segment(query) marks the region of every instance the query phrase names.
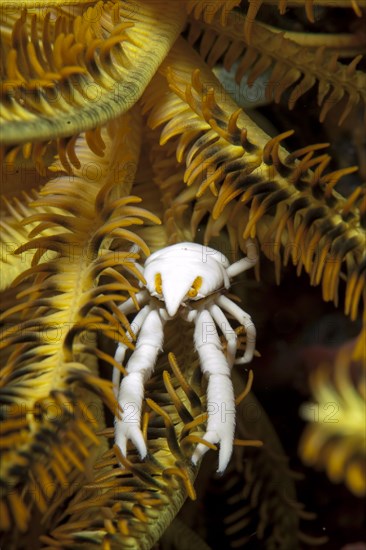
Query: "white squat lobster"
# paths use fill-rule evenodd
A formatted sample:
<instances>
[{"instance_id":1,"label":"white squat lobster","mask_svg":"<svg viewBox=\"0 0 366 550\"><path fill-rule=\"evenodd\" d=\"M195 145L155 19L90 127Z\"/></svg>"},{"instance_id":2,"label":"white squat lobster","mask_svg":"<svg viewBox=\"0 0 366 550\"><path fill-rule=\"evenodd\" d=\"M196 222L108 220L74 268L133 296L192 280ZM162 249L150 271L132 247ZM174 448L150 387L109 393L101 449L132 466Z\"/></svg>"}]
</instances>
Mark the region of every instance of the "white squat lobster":
<instances>
[{"instance_id":1,"label":"white squat lobster","mask_svg":"<svg viewBox=\"0 0 366 550\"><path fill-rule=\"evenodd\" d=\"M144 385L152 374L157 357L163 346L163 331L165 323L179 315L187 321L195 323L194 342L199 356L201 369L208 379L207 395L208 409L207 430L203 438L208 442L220 445L218 473L226 469L232 453L235 424L235 399L230 375L233 364L243 364L251 361L255 348L256 331L250 316L220 291L230 288L230 279L254 266L257 258L246 257L230 265L228 259L219 252L209 247L188 242L170 246L153 253L146 261L141 271L146 281L145 288L136 294L135 299L142 308L135 317L132 324L135 335L139 334L135 348L126 366L126 373L119 387L120 371L115 367L113 373L113 382L115 394L122 412L121 417L115 419L115 441L125 457L128 439L132 441L143 460L147 453L146 444L140 428ZM246 329L246 348L243 356L236 360L237 338L223 311L233 316ZM192 457L192 462L196 464L209 448L203 444L198 444ZM135 302L130 298L118 308L126 315L136 310ZM119 342L114 359L122 364L128 346ZM215 324L219 326L227 341L227 351L224 355ZM228 414L223 415L223 407ZM210 407L215 411L210 413Z\"/></svg>"}]
</instances>

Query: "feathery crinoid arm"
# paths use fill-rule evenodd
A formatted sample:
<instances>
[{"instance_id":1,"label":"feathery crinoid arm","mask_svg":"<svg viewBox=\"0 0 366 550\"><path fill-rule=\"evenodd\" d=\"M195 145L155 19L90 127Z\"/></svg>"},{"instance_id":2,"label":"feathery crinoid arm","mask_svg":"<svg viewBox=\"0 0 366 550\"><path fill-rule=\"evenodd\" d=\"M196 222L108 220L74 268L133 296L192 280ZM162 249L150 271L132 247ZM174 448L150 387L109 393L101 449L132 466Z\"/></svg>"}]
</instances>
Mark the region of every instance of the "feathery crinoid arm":
<instances>
[{"instance_id":1,"label":"feathery crinoid arm","mask_svg":"<svg viewBox=\"0 0 366 550\"><path fill-rule=\"evenodd\" d=\"M366 424L366 377L365 344L366 331L365 327L356 341L351 343L345 344L338 349L334 365L326 364L318 364L310 375L311 402L303 404L300 411L301 416L308 422L300 441L299 452L304 464L325 470L330 480L334 483L344 482L348 488L354 495L361 497L366 496L366 438L365 434ZM363 351L361 355L356 349L361 346Z\"/></svg>"},{"instance_id":2,"label":"feathery crinoid arm","mask_svg":"<svg viewBox=\"0 0 366 550\"><path fill-rule=\"evenodd\" d=\"M327 7L348 8L352 9L359 18L362 14L361 9L366 7L366 0L247 0L247 19L244 28L246 39L250 39L250 35L253 23L262 5L277 6L281 15L285 14L287 8L292 7L305 8L306 15L309 21L314 23L315 19L314 14L314 8L320 6ZM204 0L185 0L186 10L196 18L202 18L205 22L210 23L218 14L223 25L226 23L228 15L235 11L236 16L238 12L234 9L240 7L241 0L213 0L211 3Z\"/></svg>"},{"instance_id":3,"label":"feathery crinoid arm","mask_svg":"<svg viewBox=\"0 0 366 550\"><path fill-rule=\"evenodd\" d=\"M114 404L111 383L97 376L96 363L101 360L114 366L113 356L99 343L100 334L119 341L131 327L115 306L136 290L127 276L128 270L138 279L140 274L129 261L137 255L124 253L131 243L137 244L147 253L146 245L135 232L143 220L152 225L143 232L149 242L164 248L167 232L161 231L157 243L154 225L159 220L134 204L137 198L128 196L132 183L137 181L136 192L149 193L151 187L149 170L141 169L135 174L139 144L140 120L132 111L101 130L105 155L101 157L92 153L81 136L75 142L75 155L81 167L70 166L69 173L48 182L31 207L33 214L25 210L27 226L32 229L29 243L21 247L22 253L35 249L34 265L15 281L15 292L25 289L18 307L8 309L4 320L9 324L19 322L8 331L3 342L10 356L2 373L3 445L1 459L1 479L7 488L0 504L4 544L12 544L18 536L54 548L73 546L88 549L113 546L147 550L158 540L187 497L195 498L193 482L198 469L189 459L202 434L207 417L204 390L200 383L200 367L191 345L192 334L185 324L181 331L172 326L166 333L165 349L174 352L178 360L163 354L158 360L154 375L147 384L143 416L143 431L148 443L149 454L143 464L134 449L129 450L128 461L113 446L113 429L103 429L102 399L113 410ZM35 533L29 526L30 518L42 518ZM66 165L60 161L60 170Z\"/></svg>"},{"instance_id":4,"label":"feathery crinoid arm","mask_svg":"<svg viewBox=\"0 0 366 550\"><path fill-rule=\"evenodd\" d=\"M39 9L39 2L28 2L25 11L14 10L14 4L2 1L0 5L3 22L1 30L4 74L1 90L1 142L19 149L21 145L35 140L42 149L41 142L71 136L103 124L129 110L140 96L179 34L184 23L185 13L180 4L161 0L147 3L141 0L131 3L127 1L119 2L114 0L110 2L77 3L45 2L43 9Z\"/></svg>"},{"instance_id":5,"label":"feathery crinoid arm","mask_svg":"<svg viewBox=\"0 0 366 550\"><path fill-rule=\"evenodd\" d=\"M310 22L315 22L314 10L317 6L344 8L352 9L359 18L362 15L361 8L366 7L366 0L288 0L249 0L250 14L252 18L254 18L261 6L266 4L277 5L281 15L285 13L287 8L294 7L305 8L306 15Z\"/></svg>"},{"instance_id":6,"label":"feathery crinoid arm","mask_svg":"<svg viewBox=\"0 0 366 550\"><path fill-rule=\"evenodd\" d=\"M349 198L345 198L333 189L342 175L356 170L351 168L328 173L325 170L330 161L329 155L323 154L324 144L314 144L289 154L281 143L292 131L271 139L231 99L199 57L183 40L179 40L160 69L166 84L162 94L163 78L155 78L149 88L149 95L144 96L145 109L149 111L148 124L154 128L162 125L160 141L162 146L174 139L178 161L185 164L184 182L192 189L189 198L182 193L182 202L192 203L192 191L194 190L195 210L201 207L200 201L206 201L206 213L213 222L212 226L228 227L233 247L241 246L245 251L245 239L257 237L265 254L275 263L278 278L281 265L291 259L300 272L303 267L310 276L312 284L322 284L323 298L337 302L340 277L346 277L345 310L352 318L356 317L359 303L364 293L366 256L365 246L366 200L365 189L359 186Z\"/></svg>"},{"instance_id":7,"label":"feathery crinoid arm","mask_svg":"<svg viewBox=\"0 0 366 550\"><path fill-rule=\"evenodd\" d=\"M202 425L206 420L204 392L199 383L199 364L190 344L191 330L186 325L178 328L176 324L167 328L165 349L174 349L176 358L171 354L161 354L152 377L147 383L145 389L146 400L143 409L142 430L148 446L148 455L142 463L136 450L131 446L126 459L120 452L117 446L113 446L113 428L108 429L103 432L112 447L94 463L94 476L88 483L76 488L74 496L66 502L65 512L60 514L60 501L55 500L53 510L45 518L50 521L50 526L41 540L47 543L49 548L74 547L95 550L102 548L130 548L134 550L150 550L169 525L187 497L195 499L193 484L197 471L189 459L195 445L201 441Z\"/></svg>"},{"instance_id":8,"label":"feathery crinoid arm","mask_svg":"<svg viewBox=\"0 0 366 550\"><path fill-rule=\"evenodd\" d=\"M265 411L254 394L251 391L237 409L237 436L243 439L256 438L263 442L263 446L258 449L238 446L234 448L234 457L228 469L229 471L220 484L219 498L223 508L223 522L227 536L233 548L244 547L255 531L255 538L266 548L283 548L300 549L301 541L314 548L326 541L327 537L311 537L304 529L303 520L309 520L313 515L304 510L304 505L299 502L296 492L295 472L291 471L289 460ZM243 386L242 375L233 369L234 387L240 390ZM248 421L248 410L255 411L256 421Z\"/></svg>"},{"instance_id":9,"label":"feathery crinoid arm","mask_svg":"<svg viewBox=\"0 0 366 550\"><path fill-rule=\"evenodd\" d=\"M133 226L147 219L157 223L157 218L137 205L140 199L129 195L139 152L141 128L137 114L132 112L109 124L102 132L106 154L102 159L91 152L83 137L77 138L76 149L82 167L48 182L40 192L32 207L33 213L23 222L34 225L28 241L17 250L20 255L34 251L32 266L13 280L14 293L18 290L17 301L2 314L4 325L1 346L5 351L7 360L1 371L2 430L5 435L1 451L1 480L9 491L1 506L9 511L2 518L13 516L20 530L26 530L30 517L26 502L33 500L29 487L30 481L45 464L49 479L57 486L64 483L69 461L82 469L78 458L79 446L70 446L68 440L95 439L96 422L91 426L85 413L85 403L77 398L80 388L89 389L114 411L114 401L111 382L101 380L80 357L95 356L113 364L113 358L99 350L95 343L95 332L116 340L123 338L126 330L130 330L128 322L118 311L117 304L138 290L125 275L132 274L138 281L142 277L135 267L128 249L133 244L139 245L145 254L149 252L145 244L133 231Z\"/></svg>"},{"instance_id":10,"label":"feathery crinoid arm","mask_svg":"<svg viewBox=\"0 0 366 550\"><path fill-rule=\"evenodd\" d=\"M252 3L246 15L226 9L224 21L220 13L214 14L208 9L210 16L194 11L189 21L188 34L188 41L197 46L202 56L212 68L221 58L225 68L229 71L236 61L235 78L239 83L246 74L249 87L262 75L266 72L266 99L278 103L286 92L290 91L287 102L290 109L294 108L298 100L313 87L317 86L317 101L320 108L319 118L322 123L330 111L333 113L338 111L333 110L337 105L341 105L338 115L338 124L342 125L354 107L362 105L366 125L366 75L356 68L361 61L364 50L364 36L349 35L345 40L346 45L349 41L356 54L353 60L347 64L339 62L338 58L342 52L342 45L339 40L339 35L334 35L334 47L328 52L326 46L329 40L325 34L323 44L313 48L306 43L300 44L288 38L285 32L253 20L251 14ZM250 40L244 31L250 22ZM298 33L308 40L310 35Z\"/></svg>"},{"instance_id":11,"label":"feathery crinoid arm","mask_svg":"<svg viewBox=\"0 0 366 550\"><path fill-rule=\"evenodd\" d=\"M31 196L24 192L22 201L15 197L11 200L4 199L5 207L2 211L0 218L0 265L1 269L0 284L0 291L5 290L20 273L31 266L32 253L23 256L15 254L15 251L28 240L29 227L27 228L21 224L23 218L31 215L31 209L28 204L32 201ZM37 196L35 192L33 198Z\"/></svg>"}]
</instances>

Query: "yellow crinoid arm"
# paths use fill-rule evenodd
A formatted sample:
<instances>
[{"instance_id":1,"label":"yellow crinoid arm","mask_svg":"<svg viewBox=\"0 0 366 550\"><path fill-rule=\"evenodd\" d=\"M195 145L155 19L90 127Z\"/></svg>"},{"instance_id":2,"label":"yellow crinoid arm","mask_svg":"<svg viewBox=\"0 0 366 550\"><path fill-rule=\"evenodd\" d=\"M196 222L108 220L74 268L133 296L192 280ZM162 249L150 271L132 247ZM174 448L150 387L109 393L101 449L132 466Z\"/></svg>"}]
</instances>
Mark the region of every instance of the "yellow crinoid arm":
<instances>
[{"instance_id":1,"label":"yellow crinoid arm","mask_svg":"<svg viewBox=\"0 0 366 550\"><path fill-rule=\"evenodd\" d=\"M365 330L363 330L352 350L349 345L341 348L336 357L334 365L320 364L310 374L310 385L312 396L312 402L303 404L300 411L301 416L308 422L307 426L301 437L299 451L301 457L305 464L325 470L330 480L334 483L344 482L350 491L357 496L362 497L366 495L366 368L365 341ZM360 343L363 350L357 359L350 358Z\"/></svg>"},{"instance_id":2,"label":"yellow crinoid arm","mask_svg":"<svg viewBox=\"0 0 366 550\"><path fill-rule=\"evenodd\" d=\"M29 11L15 12L13 3L5 3L1 6L2 26L2 51L4 71L1 94L1 142L10 145L17 145L33 140L39 142L76 134L101 125L129 110L140 96L182 29L186 15L181 3L161 0L150 2L138 0L134 3L114 1L109 2L79 3L66 3L52 2L49 9L46 1L43 10L29 2Z\"/></svg>"},{"instance_id":3,"label":"yellow crinoid arm","mask_svg":"<svg viewBox=\"0 0 366 550\"><path fill-rule=\"evenodd\" d=\"M127 319L118 311L117 305L138 290L135 282L143 279L132 260L138 255L129 253L130 246L135 243L148 253L147 247L133 231L133 226L146 219L158 224L158 218L139 206L140 199L130 193L140 148L141 124L139 114L132 111L102 129L106 155L102 157L92 154L82 135L75 145L82 167L49 181L29 207L30 213L22 222L31 227L27 240L17 251L20 256L34 252L31 266L23 271L12 283L12 290L16 299L9 303L1 316L4 323L0 347L4 353L0 375L0 393L3 434L0 464L0 478L9 491L5 496L8 506L19 508L19 530L26 530L30 517L26 503L30 497L27 487L40 464L47 464L56 484L62 484L68 469L62 466L70 461L81 466L76 456L63 454L62 441L88 432L90 440L96 439L82 415L83 403L78 400L79 388L90 389L114 411L115 405L111 382L99 378L89 367L88 356L101 358L113 365L113 358L96 347L95 333L120 341L130 329ZM53 457L55 448L59 459Z\"/></svg>"},{"instance_id":4,"label":"yellow crinoid arm","mask_svg":"<svg viewBox=\"0 0 366 550\"><path fill-rule=\"evenodd\" d=\"M190 191L186 192L183 185L181 196L176 196L175 203L190 205L195 201L193 215L200 208L200 220L206 213L213 230L227 225L233 247L240 245L245 251L245 239L257 237L265 254L276 263L276 272L279 279L281 266L291 259L300 273L303 268L310 275L312 284L322 284L323 298L337 302L340 277L346 277L345 310L354 319L364 294L366 253L365 249L366 199L365 189L360 185L348 199L333 190L341 175L355 171L355 167L333 172L326 172L331 157L322 151L328 144L311 144L291 154L282 146L282 141L294 132L290 131L272 139L253 122L235 103L195 52L191 50L183 39L179 39L160 69L160 75L155 78L143 98L144 110L149 113L148 124L153 128L160 128L160 143L164 148L170 141L176 149L177 160L185 166L183 178Z\"/></svg>"},{"instance_id":5,"label":"yellow crinoid arm","mask_svg":"<svg viewBox=\"0 0 366 550\"><path fill-rule=\"evenodd\" d=\"M361 105L366 118L366 77L363 71L357 69L365 49L365 35L352 34L343 36L339 35L322 35L324 41L316 34L312 42L311 33L299 33L299 44L295 33L289 33L252 20L249 14L227 13L224 25L219 15L212 16L209 22L197 20L193 17L189 18L188 41L198 49L203 59L213 68L221 59L226 70L230 70L235 63L235 80L240 83L245 74L250 87L261 75L266 74L266 100L279 103L286 92L291 92L288 97L288 106L292 110L300 98L313 87L317 87L317 101L320 108L319 118L322 123L329 112L334 113L336 105L342 105L338 117L338 125L343 124L354 107ZM349 57L354 49L355 58L342 64L338 59L342 53ZM250 41L246 37L243 30L249 21L251 26Z\"/></svg>"}]
</instances>

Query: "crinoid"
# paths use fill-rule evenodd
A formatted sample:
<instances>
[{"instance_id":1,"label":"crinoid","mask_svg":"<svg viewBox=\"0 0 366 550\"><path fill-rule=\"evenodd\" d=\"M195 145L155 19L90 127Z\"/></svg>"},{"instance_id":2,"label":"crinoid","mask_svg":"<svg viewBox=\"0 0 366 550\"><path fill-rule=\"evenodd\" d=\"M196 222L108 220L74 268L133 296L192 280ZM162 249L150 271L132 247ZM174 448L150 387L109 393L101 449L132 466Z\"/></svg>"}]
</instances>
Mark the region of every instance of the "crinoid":
<instances>
[{"instance_id":1,"label":"crinoid","mask_svg":"<svg viewBox=\"0 0 366 550\"><path fill-rule=\"evenodd\" d=\"M364 150L365 146L366 78L364 69L366 0L62 0L26 0L16 3L0 0L1 36L0 138L3 182L2 249L2 324L0 387L1 408L0 505L1 547L20 548L148 549L178 538L175 547L183 549L183 539L207 549L209 519L202 512L200 525L182 519L172 522L188 495L193 501L199 466L190 461L197 445L217 450L217 446L204 439L208 411L219 404L206 403L207 380L201 376L190 324L179 318L166 324L164 349L146 386L140 426L148 452L144 462L131 445L125 457L113 440L113 417L122 418L113 392L112 370L126 377L126 366L113 357L119 343L133 356L136 333L122 306L129 299L139 309L136 296L145 281L140 267L150 253L176 243L193 242L218 249L233 262L248 254L249 243L255 242L260 257L255 269L257 282L247 279L257 292L245 292L246 285L234 285L230 301L241 295L258 327L260 351L273 350L270 333L260 335L270 306L265 289L272 288L271 297L294 265L301 285L321 286L317 302L334 302L358 328L364 310L366 269L366 203ZM263 413L256 428L248 427L241 409L250 390L252 375L242 371L236 378L237 429L234 456L223 483L224 528L219 547L244 545L255 531L262 547L294 550L305 539L298 521L307 515L297 501L292 475L277 439L268 433ZM301 448L305 461L314 464L314 439L322 438L322 461L332 480L343 480L356 495L365 484L362 456L345 452L349 445L340 432L329 444L329 433L313 427L306 432ZM315 374L314 391L320 402L329 391L358 410L361 402L337 359L335 384ZM248 351L245 328L232 323L241 355ZM358 364L365 360L362 332L352 358ZM290 492L284 495L272 480L277 468ZM229 358L232 348L224 332L219 346ZM334 463L334 449L352 462ZM262 106L261 112L248 110L248 98L253 107Z\"/></svg>"},{"instance_id":2,"label":"crinoid","mask_svg":"<svg viewBox=\"0 0 366 550\"><path fill-rule=\"evenodd\" d=\"M315 372L311 373L311 386L314 402L302 405L302 415L309 423L300 441L300 455L306 464L315 465L320 468L325 468L330 479L335 483L344 480L347 486L354 494L363 497L366 493L365 472L366 456L365 439L366 389L365 362L361 360L352 361L353 345L344 346L338 354L335 365L321 365Z\"/></svg>"}]
</instances>

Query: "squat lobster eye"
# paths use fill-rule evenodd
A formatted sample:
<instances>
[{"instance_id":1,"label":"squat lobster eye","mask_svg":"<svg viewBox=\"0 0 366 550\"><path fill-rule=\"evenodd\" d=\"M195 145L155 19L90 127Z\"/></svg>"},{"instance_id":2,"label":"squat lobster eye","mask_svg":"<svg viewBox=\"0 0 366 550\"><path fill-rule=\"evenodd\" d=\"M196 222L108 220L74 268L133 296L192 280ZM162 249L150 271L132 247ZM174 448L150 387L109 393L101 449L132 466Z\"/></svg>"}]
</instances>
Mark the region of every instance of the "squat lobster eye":
<instances>
[{"instance_id":1,"label":"squat lobster eye","mask_svg":"<svg viewBox=\"0 0 366 550\"><path fill-rule=\"evenodd\" d=\"M199 277L196 277L190 289L187 294L190 298L193 298L197 296L198 292L202 285L202 277L198 276Z\"/></svg>"},{"instance_id":2,"label":"squat lobster eye","mask_svg":"<svg viewBox=\"0 0 366 550\"><path fill-rule=\"evenodd\" d=\"M160 295L162 294L162 278L161 273L157 273L155 276L154 280L155 284L155 288L156 292Z\"/></svg>"}]
</instances>

